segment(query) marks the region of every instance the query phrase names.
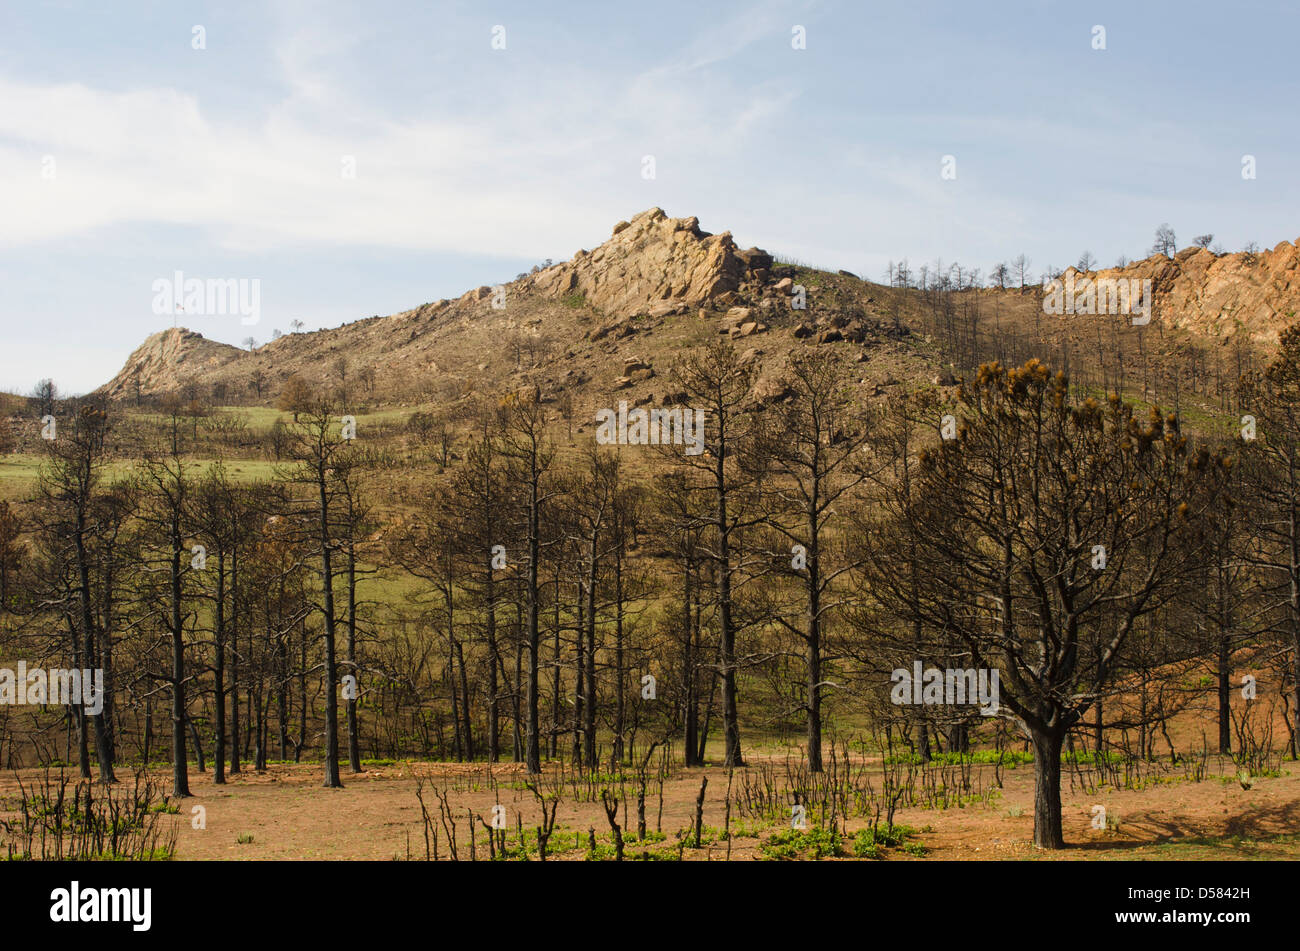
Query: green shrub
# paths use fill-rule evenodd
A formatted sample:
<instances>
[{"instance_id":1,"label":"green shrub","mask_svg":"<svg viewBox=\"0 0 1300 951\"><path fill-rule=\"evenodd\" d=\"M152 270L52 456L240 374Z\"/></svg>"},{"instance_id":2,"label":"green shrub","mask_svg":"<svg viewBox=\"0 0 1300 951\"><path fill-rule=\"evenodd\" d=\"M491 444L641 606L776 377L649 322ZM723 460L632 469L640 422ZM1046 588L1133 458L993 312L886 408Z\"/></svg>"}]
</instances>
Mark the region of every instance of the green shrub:
<instances>
[{"instance_id":1,"label":"green shrub","mask_svg":"<svg viewBox=\"0 0 1300 951\"><path fill-rule=\"evenodd\" d=\"M777 860L792 860L807 856L816 859L841 856L845 854L841 837L838 831L825 829L821 827L814 827L805 831L792 829L782 831L772 835L760 845L760 851L765 858Z\"/></svg>"}]
</instances>

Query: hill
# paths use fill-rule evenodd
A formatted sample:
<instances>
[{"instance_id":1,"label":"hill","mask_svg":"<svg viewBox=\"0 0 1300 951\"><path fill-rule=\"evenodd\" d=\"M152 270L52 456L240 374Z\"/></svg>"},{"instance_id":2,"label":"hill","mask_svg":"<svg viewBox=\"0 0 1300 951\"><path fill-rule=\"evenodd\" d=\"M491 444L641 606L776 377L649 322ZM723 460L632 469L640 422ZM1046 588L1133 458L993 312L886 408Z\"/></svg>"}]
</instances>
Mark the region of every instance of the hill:
<instances>
[{"instance_id":1,"label":"hill","mask_svg":"<svg viewBox=\"0 0 1300 951\"><path fill-rule=\"evenodd\" d=\"M578 414L620 398L643 403L666 397L660 374L679 353L726 334L761 368L757 396L779 397L781 365L795 346L832 346L859 366L865 396L951 382L952 374L987 359L1018 360L1038 354L1095 388L1136 387L1138 398L1179 403L1194 393L1223 408L1231 380L1272 346L1300 307L1300 254L1286 241L1269 252L1219 255L1198 247L1085 276L1152 281L1154 321L1140 328L1112 316L1045 318L1042 288L1001 289L952 286L889 287L851 275L784 263L760 248L740 249L729 232L706 233L695 217L673 218L653 207L615 226L608 241L497 287L483 286L386 317L367 318L335 328L282 336L249 352L215 342L182 327L149 336L98 394L128 401L179 391L221 404L272 405L290 377L341 393L350 404L449 405L476 392L500 393L535 388L546 401L565 400Z\"/></svg>"},{"instance_id":2,"label":"hill","mask_svg":"<svg viewBox=\"0 0 1300 951\"><path fill-rule=\"evenodd\" d=\"M130 357L121 371L97 393L119 401L187 390L220 401L269 405L294 374L313 386L343 389L351 398L407 404L451 401L472 391L506 391L535 386L547 400L569 391L579 405L605 400L611 392L627 390L619 398L645 398L654 389L653 379L680 351L726 335L737 339L753 361L777 363L790 348L805 342L843 344L865 354L859 362L877 362L881 382L899 375L899 364L922 374L939 360L937 351L885 316L884 289L854 277L782 265L764 250L739 248L729 233L711 234L700 229L696 218L671 218L655 207L616 225L608 242L495 288L480 286L453 300L438 300L391 316L363 319L340 327L283 336L249 352L213 342L186 328L171 328L150 336Z\"/></svg>"}]
</instances>

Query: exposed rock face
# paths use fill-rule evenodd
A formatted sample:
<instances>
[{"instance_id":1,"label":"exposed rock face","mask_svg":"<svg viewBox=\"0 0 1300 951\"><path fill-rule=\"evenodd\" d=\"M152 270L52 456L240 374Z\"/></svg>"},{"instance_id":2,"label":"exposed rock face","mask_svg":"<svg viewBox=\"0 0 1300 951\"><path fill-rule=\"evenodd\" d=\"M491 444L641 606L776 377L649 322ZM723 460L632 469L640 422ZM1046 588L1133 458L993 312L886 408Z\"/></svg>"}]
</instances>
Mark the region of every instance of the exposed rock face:
<instances>
[{"instance_id":1,"label":"exposed rock face","mask_svg":"<svg viewBox=\"0 0 1300 951\"><path fill-rule=\"evenodd\" d=\"M135 396L134 389L138 382L142 394L177 389L200 371L221 366L240 357L241 351L230 345L208 340L198 333L184 328L170 328L151 335L129 356L123 368L102 391L111 398L126 398Z\"/></svg>"},{"instance_id":2,"label":"exposed rock face","mask_svg":"<svg viewBox=\"0 0 1300 951\"><path fill-rule=\"evenodd\" d=\"M542 270L531 278L533 287L542 294L559 297L582 293L587 303L608 314L621 317L668 313L707 303L738 289L748 273L771 266L771 256L757 249L740 252L728 232L712 235L700 230L697 218L669 218L660 208L652 208L616 225L611 239L589 253L579 253L573 260Z\"/></svg>"},{"instance_id":3,"label":"exposed rock face","mask_svg":"<svg viewBox=\"0 0 1300 951\"><path fill-rule=\"evenodd\" d=\"M1252 255L1242 252L1217 256L1206 248L1186 248L1171 259L1159 254L1121 268L1108 269L1086 275L1090 278L1152 280L1155 315L1173 325L1207 337L1227 337L1242 332L1255 342L1276 346L1279 332L1300 314L1300 248L1283 240L1272 251L1262 251ZM1065 272L1079 282L1083 277L1072 268Z\"/></svg>"}]
</instances>

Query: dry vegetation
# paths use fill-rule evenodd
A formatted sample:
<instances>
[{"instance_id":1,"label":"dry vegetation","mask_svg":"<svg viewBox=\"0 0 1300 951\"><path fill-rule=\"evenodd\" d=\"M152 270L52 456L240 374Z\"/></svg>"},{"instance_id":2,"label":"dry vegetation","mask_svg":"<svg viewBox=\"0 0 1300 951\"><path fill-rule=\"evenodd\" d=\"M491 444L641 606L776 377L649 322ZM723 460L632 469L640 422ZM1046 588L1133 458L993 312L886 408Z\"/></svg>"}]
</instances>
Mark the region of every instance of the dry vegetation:
<instances>
[{"instance_id":1,"label":"dry vegetation","mask_svg":"<svg viewBox=\"0 0 1300 951\"><path fill-rule=\"evenodd\" d=\"M979 858L1068 854L1075 857L1293 856L1299 607L1294 598L1295 450L1300 332L1265 355L1241 336L1213 346L1167 320L1139 329L1109 317L1046 324L1039 289L980 289L960 269L890 287L776 261L759 251L734 252L736 285L695 306L606 314L551 268L512 281L503 314L481 294L233 354L176 330L150 341L105 392L84 400L10 399L0 481L0 666L104 668L109 682L105 709L0 705L0 828L11 857L352 858L470 859ZM707 451L692 457L679 446L596 446L595 410L627 405L708 409ZM1001 670L1003 717L983 717L970 705L901 706L891 702L891 672L913 665ZM788 306L794 285L809 291L808 311ZM1249 412L1259 433L1242 440L1237 422ZM60 426L55 441L40 438L47 412Z\"/></svg>"}]
</instances>

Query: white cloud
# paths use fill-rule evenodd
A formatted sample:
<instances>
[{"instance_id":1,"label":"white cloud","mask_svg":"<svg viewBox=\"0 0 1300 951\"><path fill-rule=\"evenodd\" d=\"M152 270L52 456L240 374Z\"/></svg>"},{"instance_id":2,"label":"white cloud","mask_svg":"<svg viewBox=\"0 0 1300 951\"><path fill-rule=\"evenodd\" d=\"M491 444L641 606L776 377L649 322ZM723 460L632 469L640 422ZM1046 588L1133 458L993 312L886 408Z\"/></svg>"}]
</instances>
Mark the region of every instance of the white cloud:
<instances>
[{"instance_id":1,"label":"white cloud","mask_svg":"<svg viewBox=\"0 0 1300 951\"><path fill-rule=\"evenodd\" d=\"M624 77L586 75L580 68L561 69L496 100L483 114L448 108L411 117L396 116L381 103L356 102L356 91L330 73L332 57L345 74L346 31L316 25L294 30L277 47L286 93L247 118L213 114L196 95L166 87L110 91L75 83L45 85L0 79L0 189L6 213L0 220L0 246L56 240L118 223L179 224L203 229L214 246L250 250L332 244L528 257L545 248L581 246L620 217L650 204L665 204L672 188L640 189L640 157L651 152L663 163L713 162L716 173L743 154L747 138L779 120L796 95L790 90L744 88L700 73L699 46L679 63ZM757 35L751 22L713 54L718 58L735 53ZM57 163L54 180L41 179L43 155ZM355 157L356 179L341 176L344 156Z\"/></svg>"}]
</instances>

